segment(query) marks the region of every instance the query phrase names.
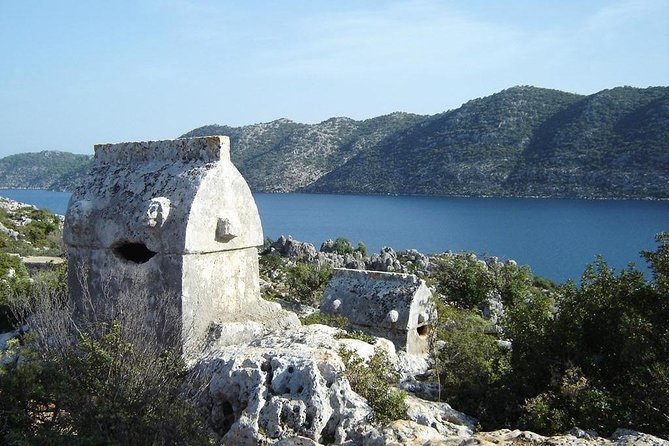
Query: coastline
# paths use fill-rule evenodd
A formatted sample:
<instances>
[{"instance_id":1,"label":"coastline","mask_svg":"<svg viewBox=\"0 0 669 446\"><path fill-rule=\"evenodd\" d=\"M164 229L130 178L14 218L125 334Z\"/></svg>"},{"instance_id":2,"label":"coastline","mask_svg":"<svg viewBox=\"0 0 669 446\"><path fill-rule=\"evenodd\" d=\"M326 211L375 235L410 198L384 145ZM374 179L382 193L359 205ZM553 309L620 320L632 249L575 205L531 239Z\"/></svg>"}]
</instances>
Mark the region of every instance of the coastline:
<instances>
[{"instance_id":1,"label":"coastline","mask_svg":"<svg viewBox=\"0 0 669 446\"><path fill-rule=\"evenodd\" d=\"M450 198L477 199L544 199L567 200L609 201L669 201L669 197L655 197L649 196L645 197L627 196L596 196L536 195L478 195L450 194L446 195L438 194L400 194L378 193L360 193L346 192L342 193L326 192L314 192L297 190L288 192L268 191L261 191L251 189L252 193L257 193L281 195L293 194L316 195L347 196L379 196L412 197ZM0 186L0 194L2 190L29 190L53 192L66 193L72 193L72 191L64 190L58 190L35 187L20 187Z\"/></svg>"}]
</instances>

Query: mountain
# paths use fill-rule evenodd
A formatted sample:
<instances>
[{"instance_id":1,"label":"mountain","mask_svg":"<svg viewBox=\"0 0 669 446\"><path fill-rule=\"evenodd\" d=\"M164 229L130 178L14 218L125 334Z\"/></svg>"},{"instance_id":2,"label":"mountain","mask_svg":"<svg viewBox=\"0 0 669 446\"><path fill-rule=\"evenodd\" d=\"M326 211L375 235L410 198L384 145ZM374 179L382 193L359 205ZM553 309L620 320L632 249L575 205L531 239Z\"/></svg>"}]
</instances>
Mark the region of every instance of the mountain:
<instances>
[{"instance_id":1,"label":"mountain","mask_svg":"<svg viewBox=\"0 0 669 446\"><path fill-rule=\"evenodd\" d=\"M603 91L587 97L531 87L515 87L488 97L471 101L456 110L429 117L419 124L372 147L304 189L311 192L444 195L583 197L621 198L669 197L669 88L636 89L627 87Z\"/></svg>"},{"instance_id":2,"label":"mountain","mask_svg":"<svg viewBox=\"0 0 669 446\"><path fill-rule=\"evenodd\" d=\"M25 153L8 156L0 159L0 186L4 188L21 188L42 189L62 191L72 190L79 180L86 172L91 164L91 156L74 154L60 151L42 151L38 153Z\"/></svg>"},{"instance_id":3,"label":"mountain","mask_svg":"<svg viewBox=\"0 0 669 446\"><path fill-rule=\"evenodd\" d=\"M516 87L488 97L471 101L455 110L428 117L417 125L385 139L306 188L314 192L394 194L455 195L506 195L502 185L517 164L536 131L542 123L577 100L579 96L567 93L529 87Z\"/></svg>"},{"instance_id":4,"label":"mountain","mask_svg":"<svg viewBox=\"0 0 669 446\"><path fill-rule=\"evenodd\" d=\"M669 197L669 88L650 88L642 90L629 87L623 87L604 91L585 97L553 116L540 127L522 155L504 185L510 194L553 196L649 197Z\"/></svg>"},{"instance_id":5,"label":"mountain","mask_svg":"<svg viewBox=\"0 0 669 446\"><path fill-rule=\"evenodd\" d=\"M205 136L221 134L230 136L232 151L231 155L233 163L237 166L254 191L275 192L289 192L306 189L320 178L332 171L344 165L353 158L375 146L382 140L398 132L414 126L422 121L426 117L405 113L394 113L389 115L358 121L343 117L332 118L318 124L301 124L285 119L280 119L269 123L250 125L237 128L213 125L199 128L187 133L183 137Z\"/></svg>"},{"instance_id":6,"label":"mountain","mask_svg":"<svg viewBox=\"0 0 669 446\"><path fill-rule=\"evenodd\" d=\"M463 196L528 196L606 198L669 198L669 87L632 88L620 87L585 96L542 88L519 86L468 102L457 109L430 116L396 113L360 121L342 117L332 118L317 124L298 123L285 119L239 127L210 125L187 132L183 137L223 134L231 137L233 160L254 191L273 192L295 192L444 195ZM87 160L78 158L75 166L62 175L51 171L46 152L0 158L0 187L24 187L67 188L84 171ZM26 158L22 164L12 157L33 157L46 178L32 173L33 165ZM9 171L3 168L11 157L14 167Z\"/></svg>"}]
</instances>

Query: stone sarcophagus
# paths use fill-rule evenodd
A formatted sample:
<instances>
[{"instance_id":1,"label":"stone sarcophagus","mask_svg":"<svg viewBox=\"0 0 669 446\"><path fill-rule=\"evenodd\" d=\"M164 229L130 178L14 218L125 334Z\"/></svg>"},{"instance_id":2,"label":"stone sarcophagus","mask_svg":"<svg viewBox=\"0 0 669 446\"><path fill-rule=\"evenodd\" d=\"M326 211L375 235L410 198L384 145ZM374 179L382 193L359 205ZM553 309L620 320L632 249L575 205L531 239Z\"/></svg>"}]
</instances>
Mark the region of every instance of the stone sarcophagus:
<instances>
[{"instance_id":1,"label":"stone sarcophagus","mask_svg":"<svg viewBox=\"0 0 669 446\"><path fill-rule=\"evenodd\" d=\"M71 196L65 221L64 240L68 248L70 292L80 310L123 298L133 300L145 308L145 323L154 325L163 342L176 342L184 354L200 347L215 323L270 319L279 306L262 300L259 292L257 247L263 243L263 233L257 207L246 182L231 162L228 136L214 136L198 138L96 145L93 169Z\"/></svg>"},{"instance_id":2,"label":"stone sarcophagus","mask_svg":"<svg viewBox=\"0 0 669 446\"><path fill-rule=\"evenodd\" d=\"M423 355L428 353L429 343L428 335L436 318L436 312L431 299L432 295L425 283L414 275L349 269L334 269L332 277L325 291L321 303L320 312L330 314L338 314L346 317L353 328L359 329L375 336L387 338L393 342L397 348L410 354Z\"/></svg>"}]
</instances>

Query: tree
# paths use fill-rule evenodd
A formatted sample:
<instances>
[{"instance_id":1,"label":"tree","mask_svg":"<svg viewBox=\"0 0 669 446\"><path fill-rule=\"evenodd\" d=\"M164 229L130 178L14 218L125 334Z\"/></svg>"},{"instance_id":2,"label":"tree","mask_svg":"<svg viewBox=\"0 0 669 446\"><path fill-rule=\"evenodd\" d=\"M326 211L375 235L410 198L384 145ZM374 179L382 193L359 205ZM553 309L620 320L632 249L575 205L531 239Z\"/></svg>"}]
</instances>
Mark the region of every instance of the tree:
<instances>
[{"instance_id":1,"label":"tree","mask_svg":"<svg viewBox=\"0 0 669 446\"><path fill-rule=\"evenodd\" d=\"M555 318L542 321L526 310L519 312L529 318L530 325L548 327L528 336L514 337L514 358L518 351L528 352L512 362L515 380L532 383L531 393L526 395L525 414L522 420L527 428L548 432L568 429L575 425L605 433L623 426L662 436L669 435L669 329L666 324L669 317L669 294L666 286L668 250L666 234L659 234L657 251L641 253L649 262L654 281L646 282L643 274L632 265L616 274L601 257L586 269L579 285L567 282L557 294Z\"/></svg>"},{"instance_id":2,"label":"tree","mask_svg":"<svg viewBox=\"0 0 669 446\"><path fill-rule=\"evenodd\" d=\"M471 253L459 253L454 255L443 256L436 259L436 269L433 274L436 283L437 291L445 296L447 300L457 307L469 309L475 308L488 297L494 286L493 280L488 272L485 263L477 260Z\"/></svg>"}]
</instances>

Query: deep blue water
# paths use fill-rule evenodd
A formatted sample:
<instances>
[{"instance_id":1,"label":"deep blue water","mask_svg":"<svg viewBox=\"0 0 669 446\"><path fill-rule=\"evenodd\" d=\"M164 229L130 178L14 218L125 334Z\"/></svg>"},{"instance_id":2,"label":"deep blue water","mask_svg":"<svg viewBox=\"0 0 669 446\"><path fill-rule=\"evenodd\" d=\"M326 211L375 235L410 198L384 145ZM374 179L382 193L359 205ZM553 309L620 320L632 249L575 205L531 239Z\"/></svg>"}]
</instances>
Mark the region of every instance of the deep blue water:
<instances>
[{"instance_id":1,"label":"deep blue water","mask_svg":"<svg viewBox=\"0 0 669 446\"><path fill-rule=\"evenodd\" d=\"M274 239L280 235L291 235L296 239L313 243L318 248L323 240L344 236L354 242L363 241L373 253L385 245L399 250L413 248L425 253L466 250L516 260L520 264L528 264L534 272L559 282L569 279L578 280L586 265L594 260L597 254L602 254L610 265L620 270L632 261L642 268L645 264L638 251L655 249L654 235L661 231L669 231L669 201L645 201L623 200L617 201L542 199L415 197L293 194L259 194L255 195L266 235ZM32 190L0 190L0 195L46 208L64 215L69 197L68 193Z\"/></svg>"}]
</instances>

